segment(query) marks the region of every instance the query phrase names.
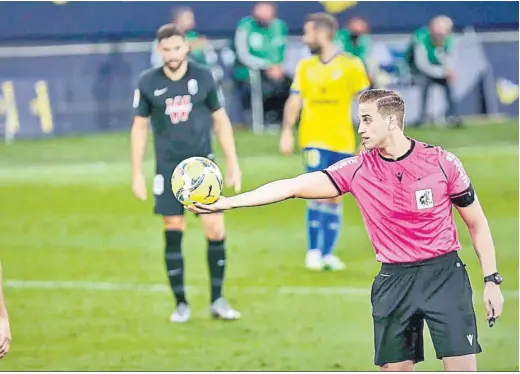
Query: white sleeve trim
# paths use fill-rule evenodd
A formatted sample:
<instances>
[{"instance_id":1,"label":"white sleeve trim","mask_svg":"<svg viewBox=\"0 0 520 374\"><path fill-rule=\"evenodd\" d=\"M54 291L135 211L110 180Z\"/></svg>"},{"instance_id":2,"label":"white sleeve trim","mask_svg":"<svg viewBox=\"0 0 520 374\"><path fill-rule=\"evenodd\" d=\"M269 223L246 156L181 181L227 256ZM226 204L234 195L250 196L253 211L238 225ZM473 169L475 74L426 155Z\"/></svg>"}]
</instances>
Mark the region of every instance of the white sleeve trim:
<instances>
[{"instance_id":1,"label":"white sleeve trim","mask_svg":"<svg viewBox=\"0 0 520 374\"><path fill-rule=\"evenodd\" d=\"M240 28L235 32L235 47L237 56L240 62L248 67L252 69L261 69L267 67L269 63L268 61L254 56L249 53L249 47L247 38L249 33L245 30Z\"/></svg>"},{"instance_id":2,"label":"white sleeve trim","mask_svg":"<svg viewBox=\"0 0 520 374\"><path fill-rule=\"evenodd\" d=\"M446 75L444 66L434 65L429 62L426 49L423 44L416 44L414 48L414 58L417 69L426 75L433 78L444 78Z\"/></svg>"}]
</instances>

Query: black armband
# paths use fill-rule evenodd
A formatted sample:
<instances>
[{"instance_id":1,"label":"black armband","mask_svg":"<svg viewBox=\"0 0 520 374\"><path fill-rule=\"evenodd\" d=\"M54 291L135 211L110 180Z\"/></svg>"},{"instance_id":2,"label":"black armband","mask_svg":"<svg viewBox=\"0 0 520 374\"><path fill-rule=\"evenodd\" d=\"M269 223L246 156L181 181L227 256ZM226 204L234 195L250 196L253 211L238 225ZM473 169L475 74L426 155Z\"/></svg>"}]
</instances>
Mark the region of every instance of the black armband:
<instances>
[{"instance_id":1,"label":"black armband","mask_svg":"<svg viewBox=\"0 0 520 374\"><path fill-rule=\"evenodd\" d=\"M463 208L468 206L472 204L475 200L475 193L473 188L471 184L470 185L467 189L460 193L456 194L450 195L450 199L453 204L459 207Z\"/></svg>"}]
</instances>

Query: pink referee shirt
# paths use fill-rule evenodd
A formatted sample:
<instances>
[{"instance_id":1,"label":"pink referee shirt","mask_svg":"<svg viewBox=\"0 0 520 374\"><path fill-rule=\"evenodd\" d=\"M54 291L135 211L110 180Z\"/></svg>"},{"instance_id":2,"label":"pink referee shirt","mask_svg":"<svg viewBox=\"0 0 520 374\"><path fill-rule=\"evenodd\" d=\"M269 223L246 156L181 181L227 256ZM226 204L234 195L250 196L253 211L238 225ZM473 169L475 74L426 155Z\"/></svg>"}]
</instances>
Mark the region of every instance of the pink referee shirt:
<instances>
[{"instance_id":1,"label":"pink referee shirt","mask_svg":"<svg viewBox=\"0 0 520 374\"><path fill-rule=\"evenodd\" d=\"M474 198L469 178L457 157L439 147L426 144L411 139L411 149L397 160L386 159L376 150L364 152L359 156L345 159L324 170L341 194L350 192L356 200L361 212L370 240L374 247L377 261L384 263L394 263L413 262L436 257L461 248L453 215L452 201L463 195Z\"/></svg>"}]
</instances>

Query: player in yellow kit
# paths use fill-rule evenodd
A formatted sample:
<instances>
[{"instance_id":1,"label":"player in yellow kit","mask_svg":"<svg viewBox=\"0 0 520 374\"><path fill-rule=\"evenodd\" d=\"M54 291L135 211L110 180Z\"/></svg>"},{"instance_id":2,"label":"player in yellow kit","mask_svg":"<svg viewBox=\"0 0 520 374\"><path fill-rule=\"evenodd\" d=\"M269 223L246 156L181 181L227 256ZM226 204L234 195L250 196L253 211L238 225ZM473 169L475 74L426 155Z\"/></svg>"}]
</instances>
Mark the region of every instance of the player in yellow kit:
<instances>
[{"instance_id":1,"label":"player in yellow kit","mask_svg":"<svg viewBox=\"0 0 520 374\"><path fill-rule=\"evenodd\" d=\"M370 84L362 62L355 56L340 52L333 42L338 26L334 17L326 13L317 13L309 15L305 22L303 40L314 55L299 62L291 89L291 94L285 106L283 127L280 145L281 152L287 155L292 153L294 148L293 127L297 120L301 108L301 115L299 131L299 144L302 149L307 172L321 170L345 158L353 156L356 152L356 141L351 112L351 105L357 94L368 88ZM310 201L307 208L308 248L306 259L306 267L315 270L327 269L342 270L346 265L332 253L339 234L342 208L340 198Z\"/></svg>"}]
</instances>

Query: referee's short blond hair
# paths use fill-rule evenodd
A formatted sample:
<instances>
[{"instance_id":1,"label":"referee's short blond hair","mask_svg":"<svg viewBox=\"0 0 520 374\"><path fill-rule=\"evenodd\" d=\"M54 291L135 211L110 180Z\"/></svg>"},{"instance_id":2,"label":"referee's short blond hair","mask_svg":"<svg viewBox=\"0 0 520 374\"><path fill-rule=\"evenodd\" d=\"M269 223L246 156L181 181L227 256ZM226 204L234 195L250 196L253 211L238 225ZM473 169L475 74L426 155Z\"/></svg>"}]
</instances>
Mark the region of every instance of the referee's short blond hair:
<instances>
[{"instance_id":1,"label":"referee's short blond hair","mask_svg":"<svg viewBox=\"0 0 520 374\"><path fill-rule=\"evenodd\" d=\"M359 103L376 103L378 111L384 117L391 115L396 115L397 123L401 130L404 129L405 108L405 104L403 99L396 91L383 89L369 89L362 93L359 98Z\"/></svg>"}]
</instances>

